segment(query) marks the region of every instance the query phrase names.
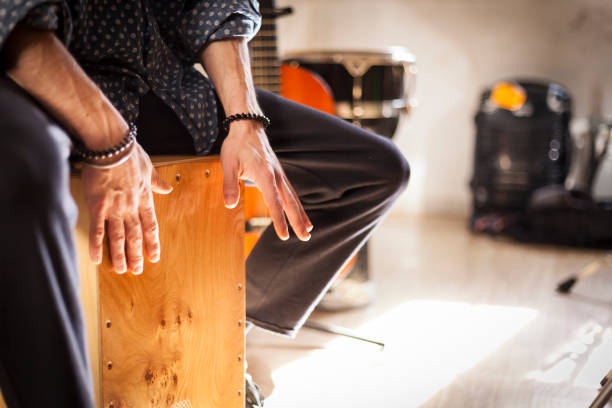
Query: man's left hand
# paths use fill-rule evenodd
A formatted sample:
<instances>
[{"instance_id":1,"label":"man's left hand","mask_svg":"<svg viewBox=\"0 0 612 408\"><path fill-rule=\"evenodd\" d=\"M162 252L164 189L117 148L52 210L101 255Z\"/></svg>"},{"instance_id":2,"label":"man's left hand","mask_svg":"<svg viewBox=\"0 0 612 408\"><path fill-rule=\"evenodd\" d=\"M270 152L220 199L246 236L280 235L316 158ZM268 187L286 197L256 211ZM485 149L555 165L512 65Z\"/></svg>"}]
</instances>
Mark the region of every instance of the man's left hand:
<instances>
[{"instance_id":1,"label":"man's left hand","mask_svg":"<svg viewBox=\"0 0 612 408\"><path fill-rule=\"evenodd\" d=\"M221 148L221 162L224 178L223 193L226 207L231 208L235 207L239 199L239 180L247 179L255 183L262 193L265 202L269 210L276 232L280 239L285 240L289 239L289 233L285 213L296 236L304 242L310 239L310 232L313 227L300 202L298 197L286 176L276 156L270 146L263 127L260 123L248 120L239 120L231 124L229 133Z\"/></svg>"}]
</instances>

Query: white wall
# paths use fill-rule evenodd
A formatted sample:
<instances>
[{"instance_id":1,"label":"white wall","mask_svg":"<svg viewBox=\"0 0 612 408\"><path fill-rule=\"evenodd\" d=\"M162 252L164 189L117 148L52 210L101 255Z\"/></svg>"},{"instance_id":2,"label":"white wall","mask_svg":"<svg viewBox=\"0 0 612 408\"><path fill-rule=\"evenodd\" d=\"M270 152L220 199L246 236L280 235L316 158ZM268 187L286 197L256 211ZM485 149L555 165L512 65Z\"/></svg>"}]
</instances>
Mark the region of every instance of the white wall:
<instances>
[{"instance_id":1,"label":"white wall","mask_svg":"<svg viewBox=\"0 0 612 408\"><path fill-rule=\"evenodd\" d=\"M396 142L412 164L411 185L395 207L395 213L447 212L467 214L470 204L470 194L467 186L471 174L474 133L473 120L480 92L498 79L515 76L549 78L567 86L574 97L576 115L582 116L591 113L598 91L608 114L612 112L612 0L307 0L277 0L277 6L293 6L294 14L278 21L280 53L303 49L354 49L398 45L408 47L417 57L419 73L417 95L420 105L398 130Z\"/></svg>"}]
</instances>

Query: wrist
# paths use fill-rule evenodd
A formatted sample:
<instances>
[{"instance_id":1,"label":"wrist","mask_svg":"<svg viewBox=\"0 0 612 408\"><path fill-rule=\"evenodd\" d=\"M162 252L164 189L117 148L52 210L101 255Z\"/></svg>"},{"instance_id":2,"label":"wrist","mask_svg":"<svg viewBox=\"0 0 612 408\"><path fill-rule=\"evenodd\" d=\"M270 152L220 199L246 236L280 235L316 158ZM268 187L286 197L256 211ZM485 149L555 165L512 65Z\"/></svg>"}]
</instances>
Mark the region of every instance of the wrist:
<instances>
[{"instance_id":1,"label":"wrist","mask_svg":"<svg viewBox=\"0 0 612 408\"><path fill-rule=\"evenodd\" d=\"M242 120L240 121L236 121L231 123L229 129L234 132L245 133L243 132L257 131L265 129L263 125L260 121L254 121Z\"/></svg>"},{"instance_id":2,"label":"wrist","mask_svg":"<svg viewBox=\"0 0 612 408\"><path fill-rule=\"evenodd\" d=\"M134 148L136 143L136 127L132 124L122 139L117 143L103 150L93 150L80 143L76 144L73 151L75 155L82 159L86 163L95 167L108 168L116 166L126 161Z\"/></svg>"}]
</instances>

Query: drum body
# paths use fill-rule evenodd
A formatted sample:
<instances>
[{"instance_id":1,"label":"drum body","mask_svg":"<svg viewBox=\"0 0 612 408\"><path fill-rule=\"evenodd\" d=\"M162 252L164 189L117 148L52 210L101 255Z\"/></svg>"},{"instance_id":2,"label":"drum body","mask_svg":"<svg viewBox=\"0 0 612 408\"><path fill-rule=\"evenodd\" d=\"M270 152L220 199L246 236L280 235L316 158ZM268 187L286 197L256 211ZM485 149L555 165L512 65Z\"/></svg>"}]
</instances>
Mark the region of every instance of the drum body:
<instances>
[{"instance_id":1,"label":"drum body","mask_svg":"<svg viewBox=\"0 0 612 408\"><path fill-rule=\"evenodd\" d=\"M292 66L298 66L319 75L330 87L334 96L336 115L357 125L389 138L394 135L400 117L415 105L414 94L416 78L416 59L407 49L399 47L390 48L376 51L304 51L288 54L283 62Z\"/></svg>"}]
</instances>

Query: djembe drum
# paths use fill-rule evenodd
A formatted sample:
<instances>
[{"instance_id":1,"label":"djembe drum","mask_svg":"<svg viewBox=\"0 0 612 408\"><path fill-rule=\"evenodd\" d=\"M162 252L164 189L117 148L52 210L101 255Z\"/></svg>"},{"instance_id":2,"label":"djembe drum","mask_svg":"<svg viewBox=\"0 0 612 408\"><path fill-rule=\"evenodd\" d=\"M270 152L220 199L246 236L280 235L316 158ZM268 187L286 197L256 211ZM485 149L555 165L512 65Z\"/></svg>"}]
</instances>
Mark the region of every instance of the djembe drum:
<instances>
[{"instance_id":1,"label":"djembe drum","mask_svg":"<svg viewBox=\"0 0 612 408\"><path fill-rule=\"evenodd\" d=\"M334 97L336 115L355 124L378 134L391 138L395 132L402 114L410 111L416 104L414 96L416 79L416 61L414 55L401 46L372 51L304 51L288 54L284 60L285 64L305 69L318 75L329 85Z\"/></svg>"}]
</instances>

